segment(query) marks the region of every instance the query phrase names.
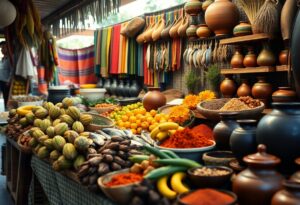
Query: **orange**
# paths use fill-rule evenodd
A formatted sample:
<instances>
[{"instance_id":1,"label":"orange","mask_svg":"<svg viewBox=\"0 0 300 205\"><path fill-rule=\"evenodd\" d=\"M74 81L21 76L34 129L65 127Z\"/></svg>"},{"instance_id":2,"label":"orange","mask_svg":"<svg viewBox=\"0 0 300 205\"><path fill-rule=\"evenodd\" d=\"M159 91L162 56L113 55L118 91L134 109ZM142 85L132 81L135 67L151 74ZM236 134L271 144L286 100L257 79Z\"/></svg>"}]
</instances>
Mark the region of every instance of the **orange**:
<instances>
[{"instance_id":1,"label":"orange","mask_svg":"<svg viewBox=\"0 0 300 205\"><path fill-rule=\"evenodd\" d=\"M123 122L129 121L127 120L129 119L127 115L122 115L121 119L122 119Z\"/></svg>"},{"instance_id":2,"label":"orange","mask_svg":"<svg viewBox=\"0 0 300 205\"><path fill-rule=\"evenodd\" d=\"M133 113L131 112L127 112L126 114L128 117L133 116Z\"/></svg>"},{"instance_id":3,"label":"orange","mask_svg":"<svg viewBox=\"0 0 300 205\"><path fill-rule=\"evenodd\" d=\"M142 122L141 120L136 120L136 123L138 127L140 127Z\"/></svg>"},{"instance_id":4,"label":"orange","mask_svg":"<svg viewBox=\"0 0 300 205\"><path fill-rule=\"evenodd\" d=\"M136 115L136 118L139 119L143 118L143 115L139 113L139 114Z\"/></svg>"},{"instance_id":5,"label":"orange","mask_svg":"<svg viewBox=\"0 0 300 205\"><path fill-rule=\"evenodd\" d=\"M138 127L136 123L131 123L130 128L132 129L136 129Z\"/></svg>"},{"instance_id":6,"label":"orange","mask_svg":"<svg viewBox=\"0 0 300 205\"><path fill-rule=\"evenodd\" d=\"M149 117L146 118L146 121L150 124L152 122L153 118L149 116Z\"/></svg>"},{"instance_id":7,"label":"orange","mask_svg":"<svg viewBox=\"0 0 300 205\"><path fill-rule=\"evenodd\" d=\"M145 108L141 108L140 110L141 114L145 115L147 111L146 110Z\"/></svg>"},{"instance_id":8,"label":"orange","mask_svg":"<svg viewBox=\"0 0 300 205\"><path fill-rule=\"evenodd\" d=\"M142 130L142 128L140 127L138 128L137 129L137 134L141 134Z\"/></svg>"},{"instance_id":9,"label":"orange","mask_svg":"<svg viewBox=\"0 0 300 205\"><path fill-rule=\"evenodd\" d=\"M129 121L128 121L124 123L124 127L126 128L130 128L130 124L131 125Z\"/></svg>"},{"instance_id":10,"label":"orange","mask_svg":"<svg viewBox=\"0 0 300 205\"><path fill-rule=\"evenodd\" d=\"M120 127L124 127L124 122L122 121L118 121L117 125Z\"/></svg>"},{"instance_id":11,"label":"orange","mask_svg":"<svg viewBox=\"0 0 300 205\"><path fill-rule=\"evenodd\" d=\"M153 115L153 117L157 114L156 110L151 110L150 113L152 117Z\"/></svg>"},{"instance_id":12,"label":"orange","mask_svg":"<svg viewBox=\"0 0 300 205\"><path fill-rule=\"evenodd\" d=\"M143 129L147 130L149 126L149 123L147 122L142 122L142 124L141 125Z\"/></svg>"},{"instance_id":13,"label":"orange","mask_svg":"<svg viewBox=\"0 0 300 205\"><path fill-rule=\"evenodd\" d=\"M137 130L135 129L131 129L131 131L133 134L137 134Z\"/></svg>"},{"instance_id":14,"label":"orange","mask_svg":"<svg viewBox=\"0 0 300 205\"><path fill-rule=\"evenodd\" d=\"M139 109L135 109L134 111L133 109L133 114L135 115L139 114Z\"/></svg>"},{"instance_id":15,"label":"orange","mask_svg":"<svg viewBox=\"0 0 300 205\"><path fill-rule=\"evenodd\" d=\"M158 115L155 115L154 119L158 122L159 122L161 118L161 114L156 114Z\"/></svg>"},{"instance_id":16,"label":"orange","mask_svg":"<svg viewBox=\"0 0 300 205\"><path fill-rule=\"evenodd\" d=\"M131 123L135 123L136 121L136 117L135 116L131 116L130 115L129 120Z\"/></svg>"},{"instance_id":17,"label":"orange","mask_svg":"<svg viewBox=\"0 0 300 205\"><path fill-rule=\"evenodd\" d=\"M127 129L124 127L119 127L119 129L123 130Z\"/></svg>"}]
</instances>

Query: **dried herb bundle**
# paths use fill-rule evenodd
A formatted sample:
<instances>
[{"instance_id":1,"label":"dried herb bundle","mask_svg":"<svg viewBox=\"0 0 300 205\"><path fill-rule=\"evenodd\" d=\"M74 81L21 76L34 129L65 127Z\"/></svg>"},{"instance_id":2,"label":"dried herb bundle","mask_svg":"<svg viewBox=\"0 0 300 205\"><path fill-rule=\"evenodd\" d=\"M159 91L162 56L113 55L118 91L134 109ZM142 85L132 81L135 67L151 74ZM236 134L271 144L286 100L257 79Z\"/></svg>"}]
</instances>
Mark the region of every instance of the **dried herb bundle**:
<instances>
[{"instance_id":1,"label":"dried herb bundle","mask_svg":"<svg viewBox=\"0 0 300 205\"><path fill-rule=\"evenodd\" d=\"M265 0L237 0L238 5L244 10L251 24L253 24L255 20L256 16L263 4L264 4Z\"/></svg>"}]
</instances>

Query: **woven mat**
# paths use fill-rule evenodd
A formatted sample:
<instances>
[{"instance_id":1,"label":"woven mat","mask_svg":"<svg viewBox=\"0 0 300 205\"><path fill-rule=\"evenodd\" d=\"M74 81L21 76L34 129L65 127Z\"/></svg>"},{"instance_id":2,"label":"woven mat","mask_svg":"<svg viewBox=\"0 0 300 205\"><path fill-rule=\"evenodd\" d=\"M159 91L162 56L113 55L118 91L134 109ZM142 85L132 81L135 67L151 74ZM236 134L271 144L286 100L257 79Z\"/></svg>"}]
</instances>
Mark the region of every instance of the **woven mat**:
<instances>
[{"instance_id":1,"label":"woven mat","mask_svg":"<svg viewBox=\"0 0 300 205\"><path fill-rule=\"evenodd\" d=\"M59 173L54 171L49 164L39 159L33 155L31 163L32 169L34 173L39 181L48 199L50 205L116 205L108 199L102 194L95 194L91 192L86 189L81 185L75 182L63 175ZM34 204L32 198L33 194L31 192L29 195L29 204L32 205ZM35 191L31 186L30 192Z\"/></svg>"}]
</instances>

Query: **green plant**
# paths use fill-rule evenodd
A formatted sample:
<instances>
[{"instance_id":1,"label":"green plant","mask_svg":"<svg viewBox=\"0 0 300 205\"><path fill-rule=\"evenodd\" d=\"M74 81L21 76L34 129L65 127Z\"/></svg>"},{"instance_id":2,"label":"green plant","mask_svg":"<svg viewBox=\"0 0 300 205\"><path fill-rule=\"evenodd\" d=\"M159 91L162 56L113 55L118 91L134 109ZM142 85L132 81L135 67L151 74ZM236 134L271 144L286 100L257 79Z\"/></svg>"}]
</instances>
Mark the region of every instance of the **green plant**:
<instances>
[{"instance_id":1,"label":"green plant","mask_svg":"<svg viewBox=\"0 0 300 205\"><path fill-rule=\"evenodd\" d=\"M206 73L206 77L209 81L211 85L215 88L219 85L220 81L220 70L218 66L216 65L212 65L208 67L208 71Z\"/></svg>"},{"instance_id":2,"label":"green plant","mask_svg":"<svg viewBox=\"0 0 300 205\"><path fill-rule=\"evenodd\" d=\"M186 74L185 80L185 84L189 92L191 93L195 92L195 91L197 88L199 82L201 78L199 77L194 69L191 69L187 75Z\"/></svg>"}]
</instances>

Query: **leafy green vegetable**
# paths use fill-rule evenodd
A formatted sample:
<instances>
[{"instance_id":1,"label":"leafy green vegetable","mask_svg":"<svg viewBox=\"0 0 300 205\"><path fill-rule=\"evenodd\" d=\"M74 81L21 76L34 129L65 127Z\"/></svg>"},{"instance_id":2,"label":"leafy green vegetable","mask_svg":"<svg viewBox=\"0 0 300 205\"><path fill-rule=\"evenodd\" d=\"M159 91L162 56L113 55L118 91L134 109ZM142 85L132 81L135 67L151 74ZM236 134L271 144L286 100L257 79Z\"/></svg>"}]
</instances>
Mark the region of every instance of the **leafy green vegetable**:
<instances>
[{"instance_id":1,"label":"leafy green vegetable","mask_svg":"<svg viewBox=\"0 0 300 205\"><path fill-rule=\"evenodd\" d=\"M118 104L118 101L114 98L108 97L110 98L100 98L96 100L89 100L86 98L82 96L80 96L82 100L82 104L83 104L89 107L95 107L95 105L103 103L116 104Z\"/></svg>"}]
</instances>

